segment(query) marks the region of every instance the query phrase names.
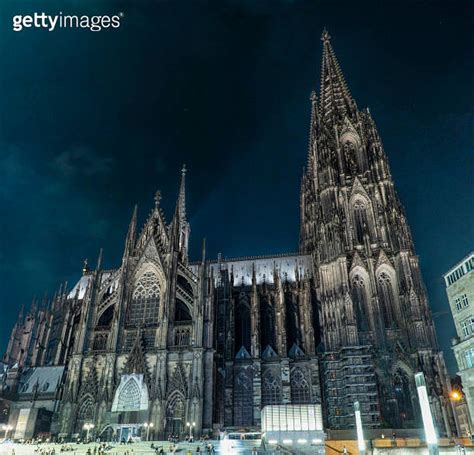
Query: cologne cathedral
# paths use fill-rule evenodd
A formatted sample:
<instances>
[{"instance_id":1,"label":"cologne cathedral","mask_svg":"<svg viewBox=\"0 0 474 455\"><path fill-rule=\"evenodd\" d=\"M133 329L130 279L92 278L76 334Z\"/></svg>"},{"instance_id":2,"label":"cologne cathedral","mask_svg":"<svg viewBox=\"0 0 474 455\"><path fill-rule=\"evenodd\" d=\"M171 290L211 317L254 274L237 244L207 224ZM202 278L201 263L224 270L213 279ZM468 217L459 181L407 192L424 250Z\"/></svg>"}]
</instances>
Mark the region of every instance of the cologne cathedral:
<instances>
[{"instance_id":1,"label":"cologne cathedral","mask_svg":"<svg viewBox=\"0 0 474 455\"><path fill-rule=\"evenodd\" d=\"M27 313L22 311L14 327L0 374L1 406L7 407L16 438L29 437L43 430L60 437L78 437L87 423L93 423L94 437L111 438L146 423L154 438L185 434L191 421L196 434L210 434L223 429L260 429L262 408L272 404L321 404L325 429L354 428L354 402L359 400L365 428L418 428L422 426L413 374L424 371L439 435L450 435L453 426L446 366L437 342L424 284L405 213L394 187L387 157L369 109L359 110L348 88L328 36L324 31L320 92L310 94L311 109L308 160L302 179L300 201L301 215L299 253L212 260L206 257L205 244L200 260L192 262L187 255L190 230L186 215L184 168L174 213L168 224L160 207L160 192L143 228L137 227L137 207L133 212L124 244L122 263L112 270L103 270L101 255L93 270L85 264L82 277L71 289L63 284L51 301L35 302Z\"/></svg>"}]
</instances>

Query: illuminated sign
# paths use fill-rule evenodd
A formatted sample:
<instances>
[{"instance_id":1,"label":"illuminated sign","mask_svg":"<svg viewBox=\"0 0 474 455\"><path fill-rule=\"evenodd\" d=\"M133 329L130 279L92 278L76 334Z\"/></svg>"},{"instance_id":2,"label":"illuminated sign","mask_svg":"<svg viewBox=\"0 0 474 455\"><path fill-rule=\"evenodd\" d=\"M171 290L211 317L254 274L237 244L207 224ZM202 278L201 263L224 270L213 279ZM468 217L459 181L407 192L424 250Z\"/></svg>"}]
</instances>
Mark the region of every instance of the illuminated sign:
<instances>
[{"instance_id":1,"label":"illuminated sign","mask_svg":"<svg viewBox=\"0 0 474 455\"><path fill-rule=\"evenodd\" d=\"M428 397L425 379L423 373L416 373L415 376L415 381L417 389L421 410L426 439L426 443L429 445L437 445L437 436L435 430Z\"/></svg>"}]
</instances>

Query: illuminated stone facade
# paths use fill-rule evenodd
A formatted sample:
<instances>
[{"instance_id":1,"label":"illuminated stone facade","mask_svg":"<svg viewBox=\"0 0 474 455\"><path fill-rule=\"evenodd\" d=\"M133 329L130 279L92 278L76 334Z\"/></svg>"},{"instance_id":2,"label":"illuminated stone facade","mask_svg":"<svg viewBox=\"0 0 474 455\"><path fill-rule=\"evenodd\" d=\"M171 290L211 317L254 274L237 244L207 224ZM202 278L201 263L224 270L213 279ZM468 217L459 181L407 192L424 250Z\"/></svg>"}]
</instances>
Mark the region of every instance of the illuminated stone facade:
<instances>
[{"instance_id":1,"label":"illuminated stone facade","mask_svg":"<svg viewBox=\"0 0 474 455\"><path fill-rule=\"evenodd\" d=\"M67 366L58 386L58 405L53 413L51 431L61 436L82 435L84 423L94 423L93 436L124 438L138 433L145 423L152 423L151 437L186 434L186 422L194 423L197 434L224 428L260 428L262 408L267 405L322 404L325 427L346 429L354 426L353 401L359 400L366 427L411 427L419 425L413 374L421 369L425 374L439 431L448 434L453 423L446 397L449 391L443 357L438 347L424 287L405 214L394 189L386 155L369 110L359 111L347 87L328 38L325 32L320 102L313 93L308 164L302 180L300 253L248 258L207 260L204 249L200 262L188 262L190 227L186 219L184 169L174 216L168 225L160 208L160 193L140 234L137 230L137 210L132 214L121 265L113 270L103 270L101 256L94 271L85 266L83 276L70 291L64 285L51 302L45 303L39 312L35 308L15 325L5 360L10 369L2 377L3 394L18 408L31 406L19 400L18 391L29 368Z\"/></svg>"}]
</instances>

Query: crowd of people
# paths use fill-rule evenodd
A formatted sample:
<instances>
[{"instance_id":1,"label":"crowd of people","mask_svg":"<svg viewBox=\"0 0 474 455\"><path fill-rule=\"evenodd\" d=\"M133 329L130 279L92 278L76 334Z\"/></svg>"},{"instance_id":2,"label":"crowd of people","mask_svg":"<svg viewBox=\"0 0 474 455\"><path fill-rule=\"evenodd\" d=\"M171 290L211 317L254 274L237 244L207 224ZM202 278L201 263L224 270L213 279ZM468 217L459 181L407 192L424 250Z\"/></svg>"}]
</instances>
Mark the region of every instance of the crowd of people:
<instances>
[{"instance_id":1,"label":"crowd of people","mask_svg":"<svg viewBox=\"0 0 474 455\"><path fill-rule=\"evenodd\" d=\"M152 441L150 448L153 455L174 454L178 452L188 455L200 454L207 455L213 455L216 453L214 445L208 438L202 437L191 450L188 448L186 452L182 451L179 446L180 441L178 437L174 437L170 435L168 438L168 443L164 445L156 445ZM35 446L33 450L34 455L60 455L69 452L77 452L79 447L62 442L52 442L48 440L42 441L36 441L28 440L21 443ZM107 455L111 453L117 453L117 450L113 451L116 446L110 444L105 442L98 442L96 443L90 442L91 446L88 447L85 453L87 455ZM135 455L134 448L130 446L134 444L131 438L127 441L121 441L119 445L126 444L127 446L123 452L118 452L122 455ZM145 452L150 452L141 447L137 451L137 455L141 455ZM184 442L191 443L195 442L193 437L187 437ZM87 441L77 441L78 444L87 444ZM15 448L12 448L11 455L15 455Z\"/></svg>"}]
</instances>

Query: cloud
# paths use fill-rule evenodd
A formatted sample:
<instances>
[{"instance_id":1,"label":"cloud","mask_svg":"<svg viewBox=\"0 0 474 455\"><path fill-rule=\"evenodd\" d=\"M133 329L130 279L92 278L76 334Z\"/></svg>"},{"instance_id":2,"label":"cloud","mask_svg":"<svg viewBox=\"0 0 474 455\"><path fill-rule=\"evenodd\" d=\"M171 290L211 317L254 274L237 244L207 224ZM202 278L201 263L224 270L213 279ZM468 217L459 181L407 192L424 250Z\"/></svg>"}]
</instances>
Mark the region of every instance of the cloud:
<instances>
[{"instance_id":1,"label":"cloud","mask_svg":"<svg viewBox=\"0 0 474 455\"><path fill-rule=\"evenodd\" d=\"M111 156L101 156L89 147L81 145L71 147L57 156L52 163L53 168L66 177L81 176L90 176L110 173L116 161Z\"/></svg>"},{"instance_id":2,"label":"cloud","mask_svg":"<svg viewBox=\"0 0 474 455\"><path fill-rule=\"evenodd\" d=\"M21 149L16 146L8 144L2 144L2 147L6 152L5 156L0 160L0 194L8 195L12 195L12 190L16 190L20 187L30 184L32 180L37 179L34 171L28 164L21 154Z\"/></svg>"}]
</instances>

